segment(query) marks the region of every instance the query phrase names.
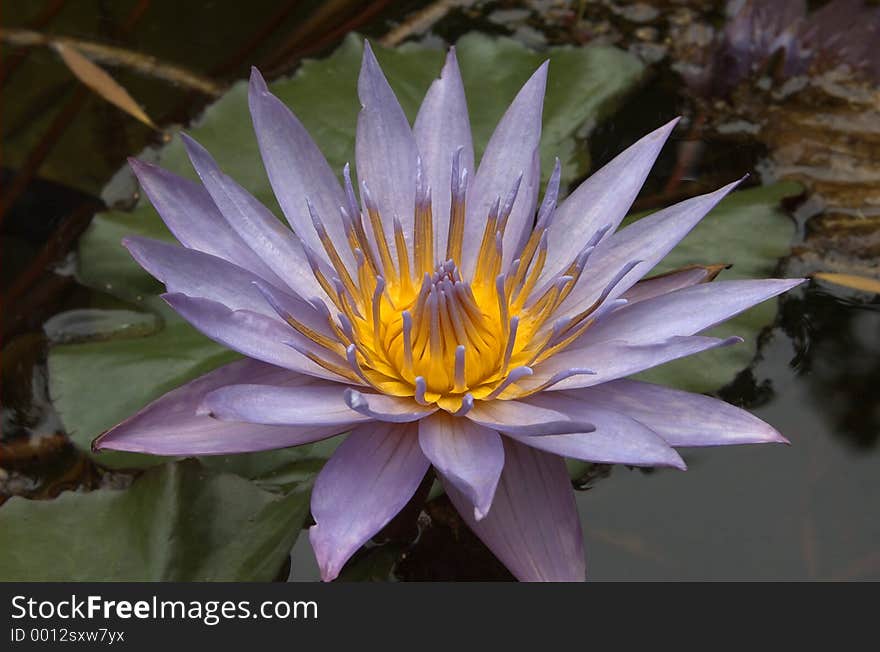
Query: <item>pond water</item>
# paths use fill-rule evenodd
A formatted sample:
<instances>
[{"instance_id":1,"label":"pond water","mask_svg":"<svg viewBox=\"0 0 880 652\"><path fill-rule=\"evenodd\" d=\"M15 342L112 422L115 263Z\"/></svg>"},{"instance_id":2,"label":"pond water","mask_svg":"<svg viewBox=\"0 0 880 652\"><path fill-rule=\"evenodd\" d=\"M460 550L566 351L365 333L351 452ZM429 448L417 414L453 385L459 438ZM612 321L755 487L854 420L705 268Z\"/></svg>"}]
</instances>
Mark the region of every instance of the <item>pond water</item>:
<instances>
[{"instance_id":1,"label":"pond water","mask_svg":"<svg viewBox=\"0 0 880 652\"><path fill-rule=\"evenodd\" d=\"M880 91L875 80L813 67L803 78L821 80L793 96L765 67L733 92L721 96L684 87L680 72L704 60L697 52L725 22L723 2L467 3L465 8L438 8L439 3L379 3L367 12L349 3L286 3L256 2L244 26L235 12L205 19L183 16L181 29L198 30L189 45L160 34L177 4L155 0L107 9L97 1L54 10L51 3L8 3L4 27L114 43L172 61L218 83L241 78L252 61L278 74L294 71L300 57L325 55L353 28L374 38L452 41L471 30L510 35L526 45L609 43L635 54L649 69L644 81L587 139L593 170L651 128L680 113L687 117L650 176L636 207L655 208L749 171L752 186L787 178L801 182L805 192L784 206L798 227L790 256L779 263L786 277L828 272L858 277L868 285L814 280L783 298L774 324L762 333L756 359L717 394L770 423L791 441L791 446L751 446L682 450L688 472L595 466L579 486L577 501L586 540L589 578L600 580L880 580L880 294L876 288L880 274ZM14 496L48 500L64 491L128 487L136 473L101 468L69 443L48 395L44 323L65 310L96 307L94 294L73 281L76 238L102 203L100 190L125 157L162 138L95 98L85 97L45 49L35 48L18 65L6 56L0 79L14 90L24 74L38 91L15 105L4 88L4 148L11 152L2 169L4 191L3 254L2 438L0 442L0 502ZM509 579L509 574L464 527L442 495L406 516L353 560L343 579ZM208 97L121 70L117 77L160 125L197 116ZM306 536L299 536L283 579L316 580L319 576ZM225 65L214 56L226 38L235 41Z\"/></svg>"}]
</instances>

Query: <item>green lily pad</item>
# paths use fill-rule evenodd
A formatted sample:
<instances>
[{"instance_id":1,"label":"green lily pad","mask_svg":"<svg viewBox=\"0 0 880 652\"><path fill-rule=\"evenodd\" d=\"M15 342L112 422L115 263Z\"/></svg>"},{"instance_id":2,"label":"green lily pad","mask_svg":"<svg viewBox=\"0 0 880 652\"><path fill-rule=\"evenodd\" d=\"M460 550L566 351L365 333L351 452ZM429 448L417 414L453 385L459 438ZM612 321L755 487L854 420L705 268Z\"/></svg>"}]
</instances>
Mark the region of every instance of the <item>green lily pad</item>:
<instances>
[{"instance_id":1,"label":"green lily pad","mask_svg":"<svg viewBox=\"0 0 880 652\"><path fill-rule=\"evenodd\" d=\"M55 343L69 343L100 340L123 337L140 337L154 333L162 327L162 319L154 313L134 311L126 309L109 309L79 308L54 315L44 323L43 330L49 340Z\"/></svg>"},{"instance_id":2,"label":"green lily pad","mask_svg":"<svg viewBox=\"0 0 880 652\"><path fill-rule=\"evenodd\" d=\"M249 479L262 488L279 493L287 493L296 489L310 487L323 465L332 454L343 438L344 434L310 444L282 449L232 455L213 456L199 458L204 467L216 472L232 473Z\"/></svg>"},{"instance_id":3,"label":"green lily pad","mask_svg":"<svg viewBox=\"0 0 880 652\"><path fill-rule=\"evenodd\" d=\"M264 490L237 475L212 473L193 460L168 464L149 470L125 490L99 490L87 493L65 492L52 501L35 501L14 497L0 508L0 581L270 581L277 575L299 533L308 511L308 493L300 490L283 496Z\"/></svg>"},{"instance_id":4,"label":"green lily pad","mask_svg":"<svg viewBox=\"0 0 880 652\"><path fill-rule=\"evenodd\" d=\"M151 206L143 198L132 211L110 211L98 215L79 243L78 279L85 285L164 316L166 328L153 336L54 347L49 356L51 389L59 414L75 442L85 450L97 435L162 394L234 357L203 337L167 310L158 295L163 287L138 266L119 242L127 234L174 240ZM476 149L481 153L495 125L521 85L544 59L551 58L551 71L544 112L543 150L546 164L559 154L571 179L586 172L586 158L579 156L576 138L604 117L640 79L644 68L633 56L609 46L557 47L538 54L510 39L471 34L459 40L457 50L468 95ZM359 107L355 89L363 48L362 39L352 35L327 59L305 62L295 76L271 83L272 90L295 111L337 170L353 158L355 131ZM247 84L240 81L187 131L207 147L232 177L278 212L259 154L247 106ZM414 120L421 99L443 64L443 50L408 43L395 50L376 47L376 53L409 118ZM195 178L178 138L151 156L167 169ZM149 456L107 452L97 458L100 463L114 467L148 466L161 460Z\"/></svg>"},{"instance_id":5,"label":"green lily pad","mask_svg":"<svg viewBox=\"0 0 880 652\"><path fill-rule=\"evenodd\" d=\"M204 337L178 318L167 321L164 328L151 336L137 338L122 338L57 346L52 348L48 360L51 398L72 440L83 449L90 450L91 441L99 434L120 422L154 399L192 379L236 358L236 354ZM142 467L162 462L163 458L131 453L106 451L96 457L101 464L116 468Z\"/></svg>"},{"instance_id":6,"label":"green lily pad","mask_svg":"<svg viewBox=\"0 0 880 652\"><path fill-rule=\"evenodd\" d=\"M752 279L772 277L776 273L780 259L790 253L795 227L794 222L779 206L782 199L800 194L803 188L796 182L782 183L736 192L724 199L651 273L658 274L688 265L726 263L732 266L720 273L718 280ZM733 380L737 373L748 367L756 356L759 332L774 322L777 311L778 300L769 300L704 333L723 338L738 335L746 341L737 345L716 349L668 363L639 374L635 378L695 392L706 393L718 390ZM636 220L636 216L624 223Z\"/></svg>"}]
</instances>

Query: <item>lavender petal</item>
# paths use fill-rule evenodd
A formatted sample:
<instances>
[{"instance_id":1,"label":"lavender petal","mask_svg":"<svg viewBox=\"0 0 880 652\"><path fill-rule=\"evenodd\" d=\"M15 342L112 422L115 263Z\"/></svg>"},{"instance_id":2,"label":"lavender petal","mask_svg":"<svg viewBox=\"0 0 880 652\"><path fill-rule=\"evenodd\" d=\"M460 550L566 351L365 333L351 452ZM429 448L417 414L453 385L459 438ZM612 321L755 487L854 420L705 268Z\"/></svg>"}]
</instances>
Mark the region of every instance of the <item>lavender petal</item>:
<instances>
[{"instance_id":1,"label":"lavender petal","mask_svg":"<svg viewBox=\"0 0 880 652\"><path fill-rule=\"evenodd\" d=\"M587 461L603 463L618 463L636 466L650 466L671 467L683 470L687 467L678 453L659 435L629 413L610 409L597 400L581 400L573 396L578 389L571 393L547 392L525 399L530 403L569 414L572 420L589 421L595 425L594 432L534 437L513 436L517 441L555 454Z\"/></svg>"},{"instance_id":2,"label":"lavender petal","mask_svg":"<svg viewBox=\"0 0 880 652\"><path fill-rule=\"evenodd\" d=\"M357 173L359 181L368 185L382 219L385 236L393 255L396 251L392 219L396 217L401 220L404 238L409 249L413 247L413 210L415 198L415 172L417 164L418 150L410 125L395 95L387 81L369 44L365 42L363 59L358 84L358 92L362 107L358 118L356 138L356 153Z\"/></svg>"},{"instance_id":3,"label":"lavender petal","mask_svg":"<svg viewBox=\"0 0 880 652\"><path fill-rule=\"evenodd\" d=\"M345 196L336 175L317 145L297 118L283 102L269 92L265 82L257 69L252 68L249 89L249 105L260 152L275 195L288 222L296 234L315 251L323 251L322 245L312 224L306 204L307 199L312 203L333 242L346 243L346 231L338 208L345 205ZM345 246L336 248L349 270L354 269L354 259L349 248Z\"/></svg>"},{"instance_id":4,"label":"lavender petal","mask_svg":"<svg viewBox=\"0 0 880 652\"><path fill-rule=\"evenodd\" d=\"M409 397L400 397L359 391L349 387L344 393L345 402L351 409L372 419L396 423L405 423L420 420L432 414L438 409L434 406L422 406Z\"/></svg>"},{"instance_id":5,"label":"lavender petal","mask_svg":"<svg viewBox=\"0 0 880 652\"><path fill-rule=\"evenodd\" d=\"M213 255L152 239L134 236L123 239L123 244L139 264L152 275L166 285L167 291L207 299L221 303L232 310L245 309L275 318L275 313L255 285L260 279L252 273Z\"/></svg>"},{"instance_id":6,"label":"lavender petal","mask_svg":"<svg viewBox=\"0 0 880 652\"><path fill-rule=\"evenodd\" d=\"M606 316L591 327L572 345L572 350L614 339L620 339L635 344L656 342L669 337L679 335L686 336L704 331L755 305L785 292L802 283L805 279L764 279L756 280L720 281L692 286L634 304L625 306Z\"/></svg>"},{"instance_id":7,"label":"lavender petal","mask_svg":"<svg viewBox=\"0 0 880 652\"><path fill-rule=\"evenodd\" d=\"M655 277L643 279L621 294L620 298L626 300L628 305L633 305L638 302L708 281L711 274L707 268L698 266L689 269L685 269Z\"/></svg>"},{"instance_id":8,"label":"lavender petal","mask_svg":"<svg viewBox=\"0 0 880 652\"><path fill-rule=\"evenodd\" d=\"M474 518L481 520L489 512L504 463L504 450L500 435L495 431L464 419L441 412L419 422L419 441L422 451L448 483L452 483L472 503Z\"/></svg>"},{"instance_id":9,"label":"lavender petal","mask_svg":"<svg viewBox=\"0 0 880 652\"><path fill-rule=\"evenodd\" d=\"M614 300L631 287L671 251L710 210L740 182L736 181L713 192L686 200L641 219L619 231L598 246L589 259L578 283L560 308L561 313L576 313L593 303L600 295L602 290L625 265L635 260L639 261L615 286L605 300Z\"/></svg>"},{"instance_id":10,"label":"lavender petal","mask_svg":"<svg viewBox=\"0 0 880 652\"><path fill-rule=\"evenodd\" d=\"M502 269L506 269L526 229L531 227L538 198L540 175L538 152L541 135L542 110L547 78L548 65L545 61L523 86L499 122L483 154L468 197L463 254L463 269L466 274L473 272L489 209L497 198L506 196L513 180L522 174L522 181L505 232L503 242L504 261Z\"/></svg>"},{"instance_id":11,"label":"lavender petal","mask_svg":"<svg viewBox=\"0 0 880 652\"><path fill-rule=\"evenodd\" d=\"M445 256L451 201L450 191L453 156L458 148L462 148L460 163L467 170L474 171L474 153L464 89L457 62L454 48L450 48L440 78L433 82L423 101L414 125L414 133L422 163L425 179L432 191L432 203L435 249L439 259Z\"/></svg>"},{"instance_id":12,"label":"lavender petal","mask_svg":"<svg viewBox=\"0 0 880 652\"><path fill-rule=\"evenodd\" d=\"M223 215L230 225L257 255L297 294L304 297L323 296L323 291L315 278L297 237L286 227L264 206L242 187L221 171L213 157L198 143L184 134L182 138L191 162Z\"/></svg>"},{"instance_id":13,"label":"lavender petal","mask_svg":"<svg viewBox=\"0 0 880 652\"><path fill-rule=\"evenodd\" d=\"M308 533L324 582L333 580L353 553L381 529L405 506L419 486L430 465L420 449L415 424L392 425L376 422L357 427L338 448L319 474L311 494L311 509L316 523Z\"/></svg>"},{"instance_id":14,"label":"lavender petal","mask_svg":"<svg viewBox=\"0 0 880 652\"><path fill-rule=\"evenodd\" d=\"M297 332L279 320L246 310L233 311L219 303L205 299L191 297L181 294L166 294L162 297L173 309L198 330L215 341L244 355L300 373L331 381L350 383L348 379L331 372L316 364L285 343L298 339L305 340Z\"/></svg>"},{"instance_id":15,"label":"lavender petal","mask_svg":"<svg viewBox=\"0 0 880 652\"><path fill-rule=\"evenodd\" d=\"M113 450L171 456L217 455L259 451L305 444L334 435L340 430L332 427L314 427L264 426L247 423L225 422L196 412L206 394L225 385L243 383L280 385L303 388L314 382L313 378L249 359L244 359L226 365L165 394L96 439L93 445L94 450Z\"/></svg>"},{"instance_id":16,"label":"lavender petal","mask_svg":"<svg viewBox=\"0 0 880 652\"><path fill-rule=\"evenodd\" d=\"M267 425L288 425L306 427L336 427L337 433L355 424L371 421L370 417L357 412L348 407L343 400L344 387L338 384L317 381L307 386L294 387L247 384L226 385L207 394L199 407L200 412L207 413L220 420L245 422Z\"/></svg>"},{"instance_id":17,"label":"lavender petal","mask_svg":"<svg viewBox=\"0 0 880 652\"><path fill-rule=\"evenodd\" d=\"M590 346L563 351L535 368L535 374L521 381L520 386L527 391L541 386L561 371L571 367L578 368L588 362L596 373L589 375L574 375L559 381L546 389L558 390L592 386L634 374L673 360L716 348L743 342L739 337L725 339L699 336L684 337L676 336L662 341L653 340L646 344L634 344L619 340L609 341Z\"/></svg>"},{"instance_id":18,"label":"lavender petal","mask_svg":"<svg viewBox=\"0 0 880 652\"><path fill-rule=\"evenodd\" d=\"M562 272L578 254L590 238L602 227L609 223L611 227L605 235L606 239L617 229L636 197L662 148L679 119L675 119L643 137L589 177L558 206L553 221L548 229L549 247L557 264L549 263L542 275L541 280L549 279Z\"/></svg>"},{"instance_id":19,"label":"lavender petal","mask_svg":"<svg viewBox=\"0 0 880 652\"><path fill-rule=\"evenodd\" d=\"M567 414L553 409L515 400L477 401L473 408L466 414L466 418L484 427L501 432L527 436L536 435L546 435L590 431L594 427L588 422L573 421Z\"/></svg>"},{"instance_id":20,"label":"lavender petal","mask_svg":"<svg viewBox=\"0 0 880 652\"><path fill-rule=\"evenodd\" d=\"M579 582L585 580L585 560L581 527L567 470L561 457L540 451L502 436L505 455L505 463L491 509L483 520L475 520L471 501L447 478L442 478L443 486L458 511L469 526L516 578L522 581L566 581Z\"/></svg>"},{"instance_id":21,"label":"lavender petal","mask_svg":"<svg viewBox=\"0 0 880 652\"><path fill-rule=\"evenodd\" d=\"M280 283L279 279L239 236L222 215L210 195L202 185L174 174L157 166L131 158L129 163L145 193L177 240L186 247L217 256L252 272L272 283Z\"/></svg>"},{"instance_id":22,"label":"lavender petal","mask_svg":"<svg viewBox=\"0 0 880 652\"><path fill-rule=\"evenodd\" d=\"M708 446L755 443L788 443L786 439L771 426L746 411L714 398L638 381L621 379L593 387L563 392L567 396L574 398L588 409L592 406L600 405L608 409L627 414L660 435L672 446Z\"/></svg>"}]
</instances>

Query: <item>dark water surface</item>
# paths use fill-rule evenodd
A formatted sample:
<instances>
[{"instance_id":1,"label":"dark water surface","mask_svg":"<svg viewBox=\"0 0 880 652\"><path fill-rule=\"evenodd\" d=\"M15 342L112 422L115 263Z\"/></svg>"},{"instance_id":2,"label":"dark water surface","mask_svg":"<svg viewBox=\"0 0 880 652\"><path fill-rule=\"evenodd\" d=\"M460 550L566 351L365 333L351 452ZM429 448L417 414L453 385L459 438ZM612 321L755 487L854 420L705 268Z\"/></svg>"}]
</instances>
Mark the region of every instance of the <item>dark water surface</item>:
<instances>
[{"instance_id":1,"label":"dark water surface","mask_svg":"<svg viewBox=\"0 0 880 652\"><path fill-rule=\"evenodd\" d=\"M772 330L753 371L762 398L751 411L788 436L792 446L751 446L683 451L690 470L684 473L615 470L613 476L578 498L587 537L591 575L595 579L880 579L880 480L880 451L876 445L880 431L880 401L878 397L880 306L869 307L851 303L812 287L789 300L783 315L797 327L807 326L806 340L795 344L783 325ZM742 396L730 390L724 397L735 404Z\"/></svg>"},{"instance_id":2,"label":"dark water surface","mask_svg":"<svg viewBox=\"0 0 880 652\"><path fill-rule=\"evenodd\" d=\"M783 299L776 325L763 335L757 361L720 393L725 400L748 408L791 440L791 446L750 446L681 451L689 467L687 472L605 468L577 497L587 544L589 577L600 580L880 579L880 295L813 281ZM100 202L96 193L123 158L157 137L149 130L127 126L121 142L110 143L106 133L92 139L94 152L60 140L15 201L2 228L2 279L4 298L28 276L26 287L3 305L2 438L0 442L0 502L12 494L46 499L65 489L126 485L124 474L103 474L65 444L45 393L45 345L40 326L55 313L88 303L88 296L71 280L68 252ZM662 45L668 3L657 2L657 12L621 14L607 9L591 9L577 22L578 2L560 19L548 3L478 3L473 9L454 11L433 28L435 36L449 39L475 28L511 34L531 44L586 41L616 33L612 41L622 47ZM398 564L396 578L474 579L503 577L505 573L486 551L445 524L442 498L420 518L420 536L415 544L381 546L370 551L371 577L394 577L390 567L404 549L408 558ZM851 222L835 222L828 204L811 211L808 223L803 208L792 207L800 226L795 256L783 266L789 277L825 270L877 274L878 258L880 226L862 221L856 239ZM589 142L595 167L668 116L698 112L670 69L672 54L659 61L646 84ZM706 154L693 165L685 180L737 175L749 169L762 179L787 163L766 142L742 134L732 139L708 129L696 139ZM385 33L407 13L427 3L401 3L363 16L342 2L339 19L317 24L302 52L320 55L338 41L338 26L348 24L375 37ZM89 19L49 17L41 26L33 3L11 2L3 10L7 25L48 29L61 20L60 32L91 38L102 36ZM207 72L205 47L219 48L207 26L191 44L155 45L158 54ZM293 552L291 579L314 580L318 574L306 536L300 537ZM641 199L660 191L678 161L675 148L668 146ZM168 12L172 2L145 3L145 31L133 43L161 43L161 22L151 21L150 11ZM133 78L130 83L153 116L161 116L161 87ZM292 22L264 37L283 51L284 35L303 22L295 17L322 3L307 3L278 20ZM179 121L196 114L207 99L176 90L172 94ZM87 167L93 177L60 182L43 179L46 168ZM51 80L47 72L45 108L70 99L73 85ZM4 194L28 163L26 154L1 168ZM250 61L267 54L257 49L230 62L225 78L242 77ZM267 16L284 4L260 2L252 10ZM235 33L233 16L227 16L215 33ZM15 134L3 125L4 146L18 147ZM719 7L693 15L718 22ZM109 11L100 3L83 2L81 11ZM880 133L876 106L866 132ZM102 116L108 109L92 98L87 108ZM296 53L278 68L295 67ZM259 21L250 17L251 33L259 33ZM648 40L646 28L656 29L661 35ZM651 7L651 3L618 3L623 6ZM212 3L192 3L208 12Z\"/></svg>"}]
</instances>

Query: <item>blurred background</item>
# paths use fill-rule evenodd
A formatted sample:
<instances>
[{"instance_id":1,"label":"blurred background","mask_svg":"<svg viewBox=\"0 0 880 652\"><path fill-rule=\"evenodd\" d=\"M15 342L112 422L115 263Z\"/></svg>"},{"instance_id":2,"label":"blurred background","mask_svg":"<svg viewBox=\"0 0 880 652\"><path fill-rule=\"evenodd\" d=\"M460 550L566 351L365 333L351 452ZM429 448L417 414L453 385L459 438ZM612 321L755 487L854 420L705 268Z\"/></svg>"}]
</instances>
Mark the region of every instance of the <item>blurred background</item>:
<instances>
[{"instance_id":1,"label":"blurred background","mask_svg":"<svg viewBox=\"0 0 880 652\"><path fill-rule=\"evenodd\" d=\"M70 438L69 425L55 407L47 361L53 345L100 341L113 331L75 311L123 307L82 282L79 239L99 212L128 209L138 200L136 184L124 167L126 157L160 149L257 65L269 81L295 74L304 60L325 58L354 32L390 49L409 43L438 50L471 33L512 39L525 50L609 46L627 55L629 81L607 108L585 122L575 137L576 182L654 127L677 115L684 116L634 207L651 210L708 190L748 172L752 189L793 182L779 209L793 228L777 273L813 277L811 283L781 300L775 320L759 332L756 354L714 391L726 400L749 409L788 436L793 446L685 451L688 473L593 466L577 470L574 478L587 544L589 577L606 580L880 579L880 150L880 8L867 0L731 2L701 0L480 2L460 0L389 2L251 0L246 3L218 0L6 0L0 12L0 335L2 370L0 385L0 529L17 527L31 502L49 503L64 493L128 492L144 471L121 464L107 466ZM508 579L507 571L477 542L441 495L409 511L350 563L346 579ZM0 568L0 577L85 578L91 573L75 554L53 569L54 547ZM318 574L305 536L298 539L291 559L268 574L276 579L315 580ZM152 326L135 320L126 337Z\"/></svg>"}]
</instances>

